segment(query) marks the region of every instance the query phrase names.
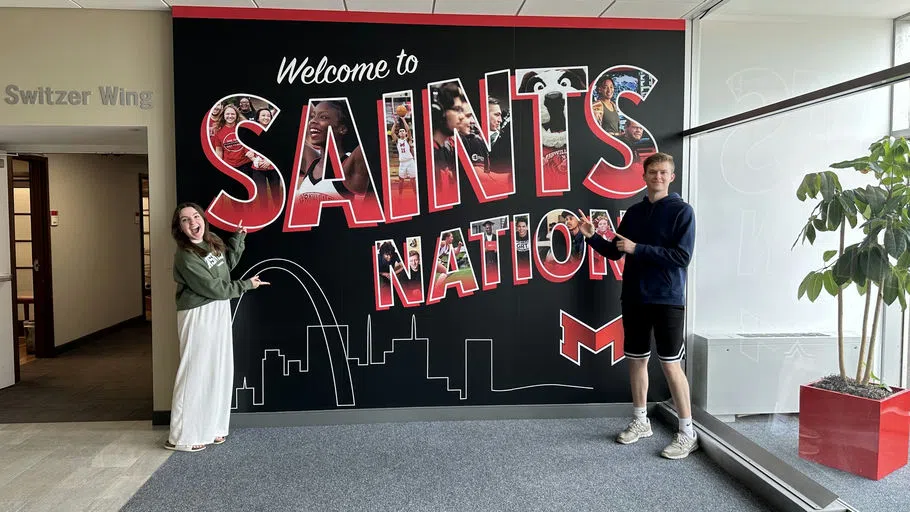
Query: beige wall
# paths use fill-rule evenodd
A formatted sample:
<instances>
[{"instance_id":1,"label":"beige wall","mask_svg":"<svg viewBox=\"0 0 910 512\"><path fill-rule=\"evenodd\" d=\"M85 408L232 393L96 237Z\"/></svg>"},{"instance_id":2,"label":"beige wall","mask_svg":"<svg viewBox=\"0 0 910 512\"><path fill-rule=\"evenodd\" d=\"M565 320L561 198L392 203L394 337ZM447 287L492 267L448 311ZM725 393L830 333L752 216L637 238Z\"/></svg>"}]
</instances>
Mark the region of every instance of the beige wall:
<instances>
[{"instance_id":1,"label":"beige wall","mask_svg":"<svg viewBox=\"0 0 910 512\"><path fill-rule=\"evenodd\" d=\"M106 156L102 155L50 154L48 158L50 208L58 211L59 225L50 228L52 257L55 344L59 346L97 331L143 314L142 293L141 226L135 222L140 200L139 175L147 172L147 158L143 155Z\"/></svg>"},{"instance_id":2,"label":"beige wall","mask_svg":"<svg viewBox=\"0 0 910 512\"><path fill-rule=\"evenodd\" d=\"M150 179L153 310L153 370L155 410L168 410L178 357L176 335L176 316L173 300L174 285L171 276L173 245L169 233L170 216L176 203L173 127L173 71L171 18L168 12L140 11L104 11L84 9L19 9L3 8L0 17L0 85L0 125L145 126L148 130L148 168ZM7 84L15 84L21 88L40 87L93 92L89 105L9 105L4 98ZM138 91L152 91L154 108L144 110L137 107L114 107L101 105L97 87L105 85L116 86Z\"/></svg>"}]
</instances>

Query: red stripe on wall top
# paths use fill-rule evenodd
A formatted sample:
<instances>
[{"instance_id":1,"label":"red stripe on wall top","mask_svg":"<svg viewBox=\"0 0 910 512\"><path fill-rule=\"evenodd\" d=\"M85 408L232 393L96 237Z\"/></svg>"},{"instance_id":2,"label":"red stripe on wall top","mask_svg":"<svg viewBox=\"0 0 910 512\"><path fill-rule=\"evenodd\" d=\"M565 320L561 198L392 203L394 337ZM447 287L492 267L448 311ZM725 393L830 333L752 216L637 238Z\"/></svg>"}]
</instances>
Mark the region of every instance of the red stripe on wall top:
<instances>
[{"instance_id":1,"label":"red stripe on wall top","mask_svg":"<svg viewBox=\"0 0 910 512\"><path fill-rule=\"evenodd\" d=\"M233 8L174 6L171 14L175 18L308 21L395 24L506 27L596 29L620 29L685 31L685 20L677 19L605 18L583 17L565 17L441 14L397 13L383 13L356 11L330 11L254 8Z\"/></svg>"}]
</instances>

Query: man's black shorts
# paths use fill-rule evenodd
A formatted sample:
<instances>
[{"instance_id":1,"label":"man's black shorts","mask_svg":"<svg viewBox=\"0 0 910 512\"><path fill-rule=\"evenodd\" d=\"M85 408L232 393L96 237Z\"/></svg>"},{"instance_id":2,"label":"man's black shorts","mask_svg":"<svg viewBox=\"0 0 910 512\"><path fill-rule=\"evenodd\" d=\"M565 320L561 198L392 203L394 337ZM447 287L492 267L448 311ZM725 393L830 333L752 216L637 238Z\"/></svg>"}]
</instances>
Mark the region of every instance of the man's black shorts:
<instances>
[{"instance_id":1,"label":"man's black shorts","mask_svg":"<svg viewBox=\"0 0 910 512\"><path fill-rule=\"evenodd\" d=\"M650 304L623 304L624 354L631 359L645 359L649 357L651 352L651 336L653 331L658 356L661 362L667 363L680 361L685 355L684 333L685 315L685 306Z\"/></svg>"}]
</instances>

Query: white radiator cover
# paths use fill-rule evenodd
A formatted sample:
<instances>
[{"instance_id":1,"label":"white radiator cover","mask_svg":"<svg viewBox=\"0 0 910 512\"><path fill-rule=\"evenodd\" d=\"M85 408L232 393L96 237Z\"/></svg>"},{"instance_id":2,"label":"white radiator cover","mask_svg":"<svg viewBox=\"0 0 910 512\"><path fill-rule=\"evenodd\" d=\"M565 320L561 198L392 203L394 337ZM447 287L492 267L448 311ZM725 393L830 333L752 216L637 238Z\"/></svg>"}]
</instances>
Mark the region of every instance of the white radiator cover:
<instances>
[{"instance_id":1,"label":"white radiator cover","mask_svg":"<svg viewBox=\"0 0 910 512\"><path fill-rule=\"evenodd\" d=\"M729 417L736 415L782 413L797 413L799 409L799 386L839 371L836 333L723 333L719 334L694 334L689 347L690 367L692 374L692 403L712 415ZM846 367L848 376L855 375L861 337L852 332L844 337Z\"/></svg>"}]
</instances>

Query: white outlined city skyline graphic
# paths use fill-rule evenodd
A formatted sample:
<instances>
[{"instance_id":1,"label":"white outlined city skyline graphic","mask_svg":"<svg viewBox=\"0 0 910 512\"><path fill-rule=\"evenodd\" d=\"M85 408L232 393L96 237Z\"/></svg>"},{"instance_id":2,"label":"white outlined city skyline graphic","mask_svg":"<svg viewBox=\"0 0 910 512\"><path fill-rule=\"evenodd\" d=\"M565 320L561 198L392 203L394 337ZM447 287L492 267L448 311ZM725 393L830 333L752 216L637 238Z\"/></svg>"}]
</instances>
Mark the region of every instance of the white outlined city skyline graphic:
<instances>
[{"instance_id":1,"label":"white outlined city skyline graphic","mask_svg":"<svg viewBox=\"0 0 910 512\"><path fill-rule=\"evenodd\" d=\"M461 402L469 399L469 347L485 344L489 347L490 383L488 392L503 393L535 388L567 388L590 391L595 387L564 383L536 383L518 386L500 387L495 385L493 349L494 342L492 338L464 338L464 380L462 385L453 385L453 376L433 375L430 366L430 338L418 335L416 314L410 317L409 337L391 338L391 349L374 354L374 343L371 314L366 318L365 357L351 356L350 327L346 324L340 324L323 289L315 279L304 267L288 259L274 258L256 263L242 275L243 279L268 272L272 274L268 280L276 282L275 272L281 271L291 276L303 289L316 313L317 325L306 325L306 336L303 357L291 358L284 348L265 348L260 363L260 373L258 377L249 375L242 376L242 386L235 388L231 409L238 411L242 393L251 394L253 399L246 401L254 407L268 404L268 380L310 373L311 368L324 363L318 359L314 364L309 358L313 342L324 342L329 362L337 407L356 407L356 395L350 368L379 367L386 366L401 347L422 343L421 354L425 354L426 366L423 373L427 382L442 381L447 392L457 393ZM280 362L281 368L280 375L269 374L266 370L267 362ZM232 317L233 321L245 297L245 293L235 305Z\"/></svg>"},{"instance_id":2,"label":"white outlined city skyline graphic","mask_svg":"<svg viewBox=\"0 0 910 512\"><path fill-rule=\"evenodd\" d=\"M252 395L250 402L253 406L266 406L268 389L266 381L271 379L309 373L312 364L310 358L311 341L319 342L318 332L343 332L344 357L347 362L349 372L351 364L360 368L387 365L398 349L404 344L413 343L422 344L426 355L426 364L424 374L427 382L440 381L444 383L446 392L457 393L460 401L466 401L469 397L469 347L485 344L489 349L490 383L488 391L492 393L503 393L535 388L567 388L583 390L594 390L593 386L559 383L538 383L508 387L495 386L493 347L495 341L490 338L465 338L464 343L464 380L462 385L452 385L453 377L442 375L433 375L430 368L430 338L418 336L416 315L411 315L410 337L391 339L391 349L376 353L373 348L372 319L367 315L366 356L362 358L357 356L351 357L349 331L349 325L308 325L305 350L306 358L292 359L279 348L264 348L257 385L250 386L249 376L244 376L242 386L235 388L231 410L238 410L241 399L241 392L246 392ZM356 406L356 398L347 404L340 400L338 391L341 384L333 366L332 370L333 382L336 392L336 406L341 407ZM270 375L266 370L267 362L272 360L281 361L281 375ZM329 348L328 360L332 365L335 358ZM316 338L310 334L316 332Z\"/></svg>"}]
</instances>

